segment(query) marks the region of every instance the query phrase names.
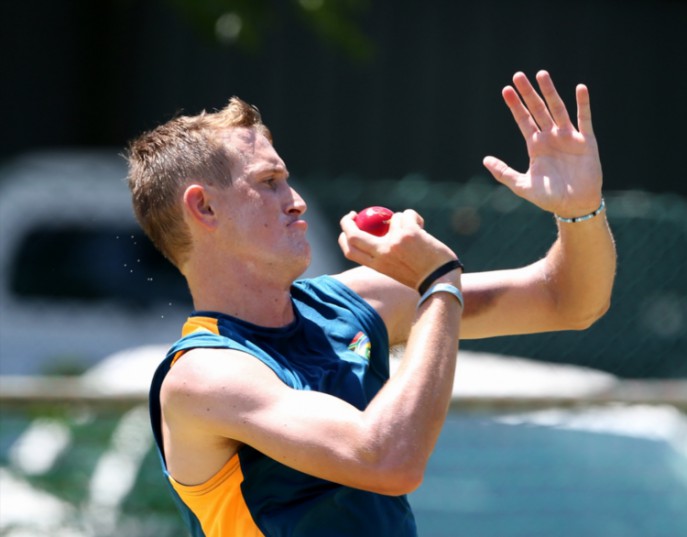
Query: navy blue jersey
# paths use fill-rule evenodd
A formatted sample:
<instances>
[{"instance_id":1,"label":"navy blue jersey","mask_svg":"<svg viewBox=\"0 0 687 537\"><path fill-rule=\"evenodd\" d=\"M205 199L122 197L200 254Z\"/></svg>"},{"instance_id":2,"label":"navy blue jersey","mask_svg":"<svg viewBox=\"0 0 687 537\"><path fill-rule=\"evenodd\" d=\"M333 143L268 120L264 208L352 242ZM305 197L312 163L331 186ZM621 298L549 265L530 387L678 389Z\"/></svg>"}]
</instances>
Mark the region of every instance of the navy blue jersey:
<instances>
[{"instance_id":1,"label":"navy blue jersey","mask_svg":"<svg viewBox=\"0 0 687 537\"><path fill-rule=\"evenodd\" d=\"M265 328L219 313L198 311L191 314L183 330L183 337L173 346L155 374L150 393L151 419L164 470L186 523L194 537L249 536L335 537L340 536L371 537L388 536L403 537L416 535L415 521L405 496L386 496L347 487L308 475L281 464L246 445L207 483L190 487L179 484L166 472L160 427L160 387L174 360L187 350L201 347L235 349L250 354L271 368L283 382L294 389L320 391L340 398L363 410L389 378L388 336L382 319L362 298L340 282L328 276L298 281L291 287L295 319L289 326L278 328Z\"/></svg>"}]
</instances>

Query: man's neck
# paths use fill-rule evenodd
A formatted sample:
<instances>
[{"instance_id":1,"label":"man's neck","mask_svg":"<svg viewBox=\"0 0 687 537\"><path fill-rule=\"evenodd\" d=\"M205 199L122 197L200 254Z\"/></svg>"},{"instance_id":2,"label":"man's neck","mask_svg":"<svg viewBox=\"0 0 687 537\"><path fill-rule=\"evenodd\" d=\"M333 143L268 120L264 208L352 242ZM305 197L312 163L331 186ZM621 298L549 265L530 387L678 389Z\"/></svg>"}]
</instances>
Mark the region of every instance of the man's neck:
<instances>
[{"instance_id":1,"label":"man's neck","mask_svg":"<svg viewBox=\"0 0 687 537\"><path fill-rule=\"evenodd\" d=\"M198 311L213 311L226 314L260 326L271 327L286 326L294 320L294 315L290 291L292 281L278 280L273 275L279 270L275 268L270 276L260 275L258 271L244 266L231 266L220 272L214 270L209 274L204 266L199 270L187 271L185 275L193 298L194 308Z\"/></svg>"}]
</instances>

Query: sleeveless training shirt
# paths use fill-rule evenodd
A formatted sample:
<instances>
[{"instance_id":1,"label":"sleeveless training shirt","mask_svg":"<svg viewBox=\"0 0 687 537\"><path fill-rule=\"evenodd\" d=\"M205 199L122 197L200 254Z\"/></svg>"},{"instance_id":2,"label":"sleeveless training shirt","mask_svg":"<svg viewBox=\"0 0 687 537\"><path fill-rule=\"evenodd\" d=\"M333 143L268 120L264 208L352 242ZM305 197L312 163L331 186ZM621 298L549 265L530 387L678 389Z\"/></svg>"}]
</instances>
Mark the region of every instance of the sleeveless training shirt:
<instances>
[{"instance_id":1,"label":"sleeveless training shirt","mask_svg":"<svg viewBox=\"0 0 687 537\"><path fill-rule=\"evenodd\" d=\"M150 412L153 429L163 468L174 498L193 537L247 536L336 537L415 536L417 532L414 518L406 497L386 496L347 487L302 473L279 463L245 444L210 481L196 486L185 486L175 481L167 471L162 446L159 393L163 380L176 358L188 350L200 347L235 349L250 354L271 368L283 382L294 389L320 391L340 398L363 410L389 377L388 336L382 319L362 298L340 282L327 275L313 279L296 281L291 289L295 321L283 328L265 328L222 314L211 312L193 312L184 326L181 339L174 344L155 374L150 390Z\"/></svg>"}]
</instances>

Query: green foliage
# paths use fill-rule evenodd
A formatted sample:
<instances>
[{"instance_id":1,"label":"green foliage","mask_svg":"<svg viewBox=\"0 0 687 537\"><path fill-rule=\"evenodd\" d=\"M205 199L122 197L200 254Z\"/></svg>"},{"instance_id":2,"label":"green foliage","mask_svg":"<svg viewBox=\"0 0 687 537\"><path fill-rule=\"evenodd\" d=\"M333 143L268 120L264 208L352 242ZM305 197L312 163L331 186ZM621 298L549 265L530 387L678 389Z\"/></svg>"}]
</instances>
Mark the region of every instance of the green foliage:
<instances>
[{"instance_id":1,"label":"green foliage","mask_svg":"<svg viewBox=\"0 0 687 537\"><path fill-rule=\"evenodd\" d=\"M337 49L353 60L368 60L374 51L371 39L363 32L361 18L369 8L369 0L292 0L285 2L276 2L268 0L169 0L170 3L195 30L208 41L216 45L236 47L245 52L254 53L259 51L270 34L287 25L294 24L309 30L324 43Z\"/></svg>"}]
</instances>

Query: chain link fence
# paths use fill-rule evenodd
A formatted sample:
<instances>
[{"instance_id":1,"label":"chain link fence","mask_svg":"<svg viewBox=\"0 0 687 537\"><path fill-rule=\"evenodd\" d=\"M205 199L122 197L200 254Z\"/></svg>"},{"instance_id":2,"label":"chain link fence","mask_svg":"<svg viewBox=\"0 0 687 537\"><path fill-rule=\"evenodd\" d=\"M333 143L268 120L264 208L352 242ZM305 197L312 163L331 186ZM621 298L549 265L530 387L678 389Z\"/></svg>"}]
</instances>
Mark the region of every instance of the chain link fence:
<instances>
[{"instance_id":1,"label":"chain link fence","mask_svg":"<svg viewBox=\"0 0 687 537\"><path fill-rule=\"evenodd\" d=\"M464 349L525 357L555 363L567 363L600 369L625 378L678 378L687 376L687 279L683 276L687 265L687 202L679 196L667 194L658 195L637 191L605 193L608 217L617 244L618 268L611 308L607 314L588 330L465 341ZM383 205L395 210L414 208L425 218L425 228L457 251L470 272L511 268L528 264L544 256L556 237L556 226L551 215L522 200L490 179L477 177L465 184L430 181L420 175L410 175L400 180L366 181L355 176L346 175L334 179L312 176L302 180L306 193L330 219L331 233L338 234L338 219L349 210L358 210L371 205Z\"/></svg>"}]
</instances>

